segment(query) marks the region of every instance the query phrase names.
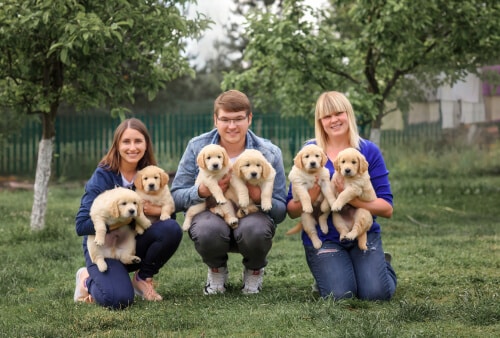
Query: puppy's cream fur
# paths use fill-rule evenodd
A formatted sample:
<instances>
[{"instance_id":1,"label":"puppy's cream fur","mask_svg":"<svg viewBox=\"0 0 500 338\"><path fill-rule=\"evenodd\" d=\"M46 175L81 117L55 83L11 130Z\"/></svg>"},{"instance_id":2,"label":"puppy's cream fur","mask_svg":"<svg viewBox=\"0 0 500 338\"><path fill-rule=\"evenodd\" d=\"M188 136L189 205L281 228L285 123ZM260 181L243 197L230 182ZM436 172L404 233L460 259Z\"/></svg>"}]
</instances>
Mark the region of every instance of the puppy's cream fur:
<instances>
[{"instance_id":1,"label":"puppy's cream fur","mask_svg":"<svg viewBox=\"0 0 500 338\"><path fill-rule=\"evenodd\" d=\"M170 218L171 214L175 212L175 205L168 186L169 178L168 174L158 166L151 165L144 168L137 173L134 183L136 191L143 200L151 202L153 204L161 207L161 214L159 218L161 220L165 220ZM156 221L158 217L147 216L150 220L152 222Z\"/></svg>"},{"instance_id":2,"label":"puppy's cream fur","mask_svg":"<svg viewBox=\"0 0 500 338\"><path fill-rule=\"evenodd\" d=\"M340 235L340 241L351 241L357 238L358 242L358 247L362 250L367 250L367 232L373 223L373 218L371 214L368 210L361 208L351 208L346 212L340 212L348 202L357 197L364 201L372 201L376 199L376 194L370 180L368 169L369 164L364 156L356 148L347 148L339 153L333 163L335 168L335 172L332 178L332 182L342 179L344 187L343 191L339 193L335 188L335 184L332 184L336 198L336 202L332 205L333 217L333 223Z\"/></svg>"},{"instance_id":3,"label":"puppy's cream fur","mask_svg":"<svg viewBox=\"0 0 500 338\"><path fill-rule=\"evenodd\" d=\"M317 145L311 144L302 148L297 154L294 159L294 164L289 174L289 179L292 184L292 188L293 200L301 202L303 210L301 217L302 227L311 239L313 246L317 249L321 247L322 243L317 234L313 212L313 205L308 190L317 182L321 189L321 194L316 203L321 206L321 211L320 220L324 219L324 221L320 221L321 230L326 234L328 230L326 222L331 206L335 201L333 190L330 181L330 177L328 169L324 167L327 161L327 157L323 150Z\"/></svg>"},{"instance_id":4,"label":"puppy's cream fur","mask_svg":"<svg viewBox=\"0 0 500 338\"><path fill-rule=\"evenodd\" d=\"M197 186L202 183L209 189L216 201L227 224L234 228L238 226L238 220L232 207L228 202L221 188L218 184L218 181L228 174L231 168L231 164L227 152L222 146L214 144L209 144L201 149L197 157L197 163L199 168L199 172L195 182ZM206 202L193 205L186 211L183 227L183 231L188 231L191 225L193 217L207 208Z\"/></svg>"},{"instance_id":5,"label":"puppy's cream fur","mask_svg":"<svg viewBox=\"0 0 500 338\"><path fill-rule=\"evenodd\" d=\"M132 190L121 187L119 187L105 191L96 197L90 209L90 216L94 225L95 231L95 235L89 235L87 239L87 245L91 259L98 267L99 271L103 272L107 270L107 265L104 258L111 258L118 259L125 264L137 263L141 261L139 257L135 256L135 238L136 232L142 234L144 230L150 227L151 223L143 213L141 199L137 193ZM136 227L135 232L127 225L135 218ZM107 233L106 225L108 225L112 231Z\"/></svg>"},{"instance_id":6,"label":"puppy's cream fur","mask_svg":"<svg viewBox=\"0 0 500 338\"><path fill-rule=\"evenodd\" d=\"M248 214L259 210L254 201L250 200L247 184L261 187L261 197L260 206L263 211L269 211L272 207L272 196L276 171L259 150L253 149L246 149L236 160L232 167L232 174L230 183L230 187L226 193L226 197L239 205L237 216L240 218Z\"/></svg>"}]
</instances>

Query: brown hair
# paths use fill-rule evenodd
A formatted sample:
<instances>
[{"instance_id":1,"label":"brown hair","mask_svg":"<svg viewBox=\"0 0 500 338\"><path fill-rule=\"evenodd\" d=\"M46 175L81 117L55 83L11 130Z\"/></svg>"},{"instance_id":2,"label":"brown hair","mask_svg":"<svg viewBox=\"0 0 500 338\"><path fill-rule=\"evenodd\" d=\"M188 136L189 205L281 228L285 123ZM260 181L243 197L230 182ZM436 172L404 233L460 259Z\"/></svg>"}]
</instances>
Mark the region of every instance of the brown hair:
<instances>
[{"instance_id":1,"label":"brown hair","mask_svg":"<svg viewBox=\"0 0 500 338\"><path fill-rule=\"evenodd\" d=\"M219 109L229 112L236 112L245 111L247 116L251 114L251 105L249 100L247 96L243 93L237 90L230 90L225 92L224 92L217 97L214 103L214 113L217 117Z\"/></svg>"},{"instance_id":2,"label":"brown hair","mask_svg":"<svg viewBox=\"0 0 500 338\"><path fill-rule=\"evenodd\" d=\"M112 144L106 155L99 161L99 166L106 167L111 171L118 172L120 163L120 156L118 146L122 136L126 129L133 129L139 131L144 136L146 144L146 150L142 159L138 162L137 169L139 170L149 165L156 165L157 163L154 153L151 138L146 126L139 119L131 118L123 121L119 124L114 133Z\"/></svg>"},{"instance_id":3,"label":"brown hair","mask_svg":"<svg viewBox=\"0 0 500 338\"><path fill-rule=\"evenodd\" d=\"M349 140L350 146L359 149L360 139L357 127L355 115L351 104L345 95L339 92L333 91L329 91L321 94L317 100L315 110L315 137L318 145L325 150L327 142L327 136L322 125L320 120L325 117L340 112L346 112L348 118L349 130Z\"/></svg>"}]
</instances>

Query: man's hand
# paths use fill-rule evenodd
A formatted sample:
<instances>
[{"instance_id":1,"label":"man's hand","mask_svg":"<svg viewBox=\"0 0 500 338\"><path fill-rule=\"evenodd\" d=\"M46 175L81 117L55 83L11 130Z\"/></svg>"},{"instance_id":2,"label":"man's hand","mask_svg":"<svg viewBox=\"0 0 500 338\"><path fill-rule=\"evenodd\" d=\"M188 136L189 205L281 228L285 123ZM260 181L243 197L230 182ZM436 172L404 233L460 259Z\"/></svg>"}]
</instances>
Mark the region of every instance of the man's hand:
<instances>
[{"instance_id":1,"label":"man's hand","mask_svg":"<svg viewBox=\"0 0 500 338\"><path fill-rule=\"evenodd\" d=\"M247 186L249 194L250 199L256 204L260 205L261 203L261 190L260 186L250 185L252 184L247 184Z\"/></svg>"}]
</instances>

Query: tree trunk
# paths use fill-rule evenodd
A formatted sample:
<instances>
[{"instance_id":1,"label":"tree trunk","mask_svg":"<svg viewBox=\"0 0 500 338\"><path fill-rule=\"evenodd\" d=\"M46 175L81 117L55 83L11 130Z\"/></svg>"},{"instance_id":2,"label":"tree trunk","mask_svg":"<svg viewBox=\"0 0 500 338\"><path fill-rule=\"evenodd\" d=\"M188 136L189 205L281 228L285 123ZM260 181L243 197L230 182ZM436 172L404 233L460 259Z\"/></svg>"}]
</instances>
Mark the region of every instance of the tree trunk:
<instances>
[{"instance_id":1,"label":"tree trunk","mask_svg":"<svg viewBox=\"0 0 500 338\"><path fill-rule=\"evenodd\" d=\"M38 156L34 189L34 198L31 216L31 230L40 230L44 228L45 222L44 223L48 196L48 186L51 174L51 165L53 150L53 144L54 138L42 139L39 144Z\"/></svg>"},{"instance_id":2,"label":"tree trunk","mask_svg":"<svg viewBox=\"0 0 500 338\"><path fill-rule=\"evenodd\" d=\"M381 129L379 128L372 127L370 130L370 141L374 142L378 147L380 144L381 133Z\"/></svg>"}]
</instances>

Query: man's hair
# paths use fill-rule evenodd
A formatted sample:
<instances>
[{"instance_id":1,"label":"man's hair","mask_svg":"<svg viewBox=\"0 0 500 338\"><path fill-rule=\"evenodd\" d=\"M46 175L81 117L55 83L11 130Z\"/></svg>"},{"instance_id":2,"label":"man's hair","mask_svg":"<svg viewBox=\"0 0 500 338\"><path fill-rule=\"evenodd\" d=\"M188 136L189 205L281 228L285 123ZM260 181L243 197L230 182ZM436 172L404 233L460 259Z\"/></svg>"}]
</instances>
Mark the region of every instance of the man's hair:
<instances>
[{"instance_id":1,"label":"man's hair","mask_svg":"<svg viewBox=\"0 0 500 338\"><path fill-rule=\"evenodd\" d=\"M225 92L224 92L217 97L214 103L214 113L217 117L220 109L221 109L227 112L236 112L245 111L247 116L251 113L251 104L247 96L243 93L237 90L230 90Z\"/></svg>"}]
</instances>

